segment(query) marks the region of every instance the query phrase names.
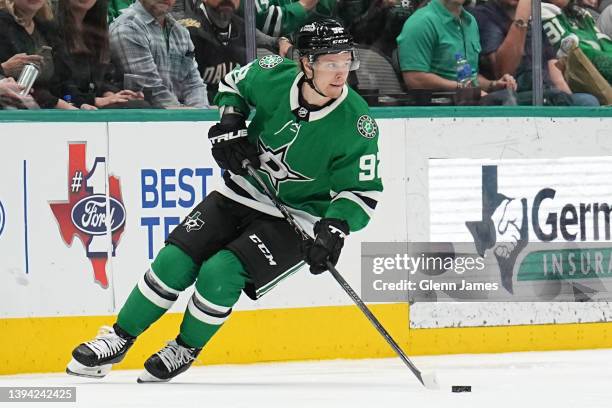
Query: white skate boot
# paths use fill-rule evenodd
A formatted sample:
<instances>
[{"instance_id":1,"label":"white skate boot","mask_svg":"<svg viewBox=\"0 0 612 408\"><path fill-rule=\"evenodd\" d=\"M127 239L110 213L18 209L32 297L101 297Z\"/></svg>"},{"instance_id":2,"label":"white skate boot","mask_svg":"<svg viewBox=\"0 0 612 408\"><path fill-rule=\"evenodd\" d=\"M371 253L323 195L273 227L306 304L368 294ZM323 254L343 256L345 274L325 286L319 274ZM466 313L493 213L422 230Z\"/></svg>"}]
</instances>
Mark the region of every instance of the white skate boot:
<instances>
[{"instance_id":1,"label":"white skate boot","mask_svg":"<svg viewBox=\"0 0 612 408\"><path fill-rule=\"evenodd\" d=\"M103 378L111 369L113 364L122 361L126 353L133 344L136 338L129 335L115 324L113 327L103 326L94 340L80 344L72 352L73 357L66 368L66 372L72 375L95 378Z\"/></svg>"}]
</instances>

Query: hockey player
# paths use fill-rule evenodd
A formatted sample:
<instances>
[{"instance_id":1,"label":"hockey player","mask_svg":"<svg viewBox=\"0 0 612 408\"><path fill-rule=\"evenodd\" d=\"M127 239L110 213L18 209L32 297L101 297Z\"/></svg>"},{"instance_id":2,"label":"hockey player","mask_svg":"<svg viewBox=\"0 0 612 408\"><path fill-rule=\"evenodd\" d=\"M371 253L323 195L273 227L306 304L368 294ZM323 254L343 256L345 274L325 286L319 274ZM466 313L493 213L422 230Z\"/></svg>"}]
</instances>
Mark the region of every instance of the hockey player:
<instances>
[{"instance_id":1,"label":"hockey player","mask_svg":"<svg viewBox=\"0 0 612 408\"><path fill-rule=\"evenodd\" d=\"M121 361L138 336L169 309L180 293L195 282L195 290L189 301L178 336L146 361L139 382L167 381L186 370L229 316L242 291L253 299L258 299L307 262L313 275L325 272L327 260L334 265L338 260L345 236L367 225L383 186L378 174L378 129L364 101L345 84L349 71L359 66L351 38L335 20L326 20L301 27L295 42L301 56L299 63L276 56L268 56L233 71L222 81L215 101L220 107L221 121L209 130L214 160L224 169L225 188L208 195L170 235L149 269L133 290L119 313L116 324L94 339L75 348L67 373L101 378L109 372L113 364ZM244 160L249 160L299 222L314 238L306 243L302 241L243 167ZM245 122L253 105L258 109L247 130Z\"/></svg>"}]
</instances>

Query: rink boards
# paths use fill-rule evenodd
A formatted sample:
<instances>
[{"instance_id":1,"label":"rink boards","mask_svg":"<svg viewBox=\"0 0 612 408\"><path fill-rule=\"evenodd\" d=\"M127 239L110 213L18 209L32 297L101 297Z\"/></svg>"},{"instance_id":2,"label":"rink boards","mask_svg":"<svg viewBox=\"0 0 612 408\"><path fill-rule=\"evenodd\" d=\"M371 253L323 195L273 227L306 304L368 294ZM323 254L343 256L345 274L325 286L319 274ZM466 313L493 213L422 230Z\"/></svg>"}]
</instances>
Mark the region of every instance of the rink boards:
<instances>
[{"instance_id":1,"label":"rink boards","mask_svg":"<svg viewBox=\"0 0 612 408\"><path fill-rule=\"evenodd\" d=\"M74 345L94 335L100 325L109 324L171 230L201 198L221 184L221 173L210 155L206 135L216 116L213 112L151 112L78 114L74 116L59 112L32 114L19 112L2 114L0 159L0 331L0 373L62 371ZM369 228L350 237L338 268L357 291L360 286L360 243L443 240L470 241L465 222L480 216L480 168L494 165L498 170L500 191L509 196L531 198L542 188L556 189L558 201L550 202L549 213L560 212L566 203L597 202L612 204L612 187L606 172L612 144L612 120L605 111L408 110L397 109L374 112L380 127L380 170L386 189ZM303 269L255 303L242 297L233 316L203 352L200 363L250 362L307 359L388 357L392 353L329 275L313 277ZM374 311L409 354L466 353L611 347L608 303L594 303L466 303L419 303L409 308L404 304L374 304ZM136 343L135 349L122 364L124 368L138 368L149 354L176 334L188 296L181 296L171 311ZM601 242L609 241L602 229Z\"/></svg>"}]
</instances>

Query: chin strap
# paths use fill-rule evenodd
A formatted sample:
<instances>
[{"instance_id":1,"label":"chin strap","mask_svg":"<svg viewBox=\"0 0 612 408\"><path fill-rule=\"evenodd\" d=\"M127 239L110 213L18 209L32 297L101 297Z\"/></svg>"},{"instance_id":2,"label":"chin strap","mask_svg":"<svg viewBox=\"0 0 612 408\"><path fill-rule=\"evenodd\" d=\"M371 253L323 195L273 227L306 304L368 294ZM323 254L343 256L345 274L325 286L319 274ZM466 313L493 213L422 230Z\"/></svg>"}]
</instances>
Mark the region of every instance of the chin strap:
<instances>
[{"instance_id":1,"label":"chin strap","mask_svg":"<svg viewBox=\"0 0 612 408\"><path fill-rule=\"evenodd\" d=\"M302 70L304 73L304 81L316 92L321 96L326 98L330 98L330 97L322 93L317 87L314 82L314 70L315 69L311 68L313 74L313 78L308 78L305 70L304 67L303 61L300 60L300 64L302 65Z\"/></svg>"},{"instance_id":2,"label":"chin strap","mask_svg":"<svg viewBox=\"0 0 612 408\"><path fill-rule=\"evenodd\" d=\"M314 71L313 74L313 78L307 78L305 80L306 83L316 92L323 97L327 98L331 98L320 91L319 90L314 83L313 79L314 79Z\"/></svg>"}]
</instances>

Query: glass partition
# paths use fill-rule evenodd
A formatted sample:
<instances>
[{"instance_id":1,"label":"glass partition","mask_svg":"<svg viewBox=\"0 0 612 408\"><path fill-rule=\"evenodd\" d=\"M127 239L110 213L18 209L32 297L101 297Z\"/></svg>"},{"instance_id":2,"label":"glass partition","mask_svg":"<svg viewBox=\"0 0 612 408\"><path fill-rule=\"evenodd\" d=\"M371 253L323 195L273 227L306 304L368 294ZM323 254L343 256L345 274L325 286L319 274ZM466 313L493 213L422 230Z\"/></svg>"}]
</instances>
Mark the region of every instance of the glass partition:
<instances>
[{"instance_id":1,"label":"glass partition","mask_svg":"<svg viewBox=\"0 0 612 408\"><path fill-rule=\"evenodd\" d=\"M348 82L372 106L522 105L571 106L592 106L612 104L612 42L606 33L609 2L592 0L492 0L226 0L95 0L85 3L74 0L0 0L0 15L4 23L0 29L0 106L4 109L78 109L139 108L188 109L214 106L214 96L223 77L234 68L245 65L251 58L274 54L298 60L293 44L295 32L303 25L318 19L331 18L339 20L353 36L361 69L351 72Z\"/></svg>"}]
</instances>

